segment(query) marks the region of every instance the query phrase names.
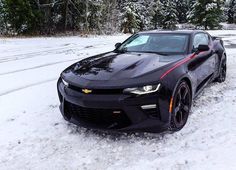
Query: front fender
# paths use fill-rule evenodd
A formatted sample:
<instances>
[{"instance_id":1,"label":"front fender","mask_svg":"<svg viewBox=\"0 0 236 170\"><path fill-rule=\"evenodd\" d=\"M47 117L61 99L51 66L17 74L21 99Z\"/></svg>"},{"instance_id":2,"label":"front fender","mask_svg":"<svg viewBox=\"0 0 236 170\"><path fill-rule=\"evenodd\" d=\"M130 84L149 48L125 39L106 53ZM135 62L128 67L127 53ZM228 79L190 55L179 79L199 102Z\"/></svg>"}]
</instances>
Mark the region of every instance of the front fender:
<instances>
[{"instance_id":1,"label":"front fender","mask_svg":"<svg viewBox=\"0 0 236 170\"><path fill-rule=\"evenodd\" d=\"M193 91L192 80L188 73L187 69L185 65L184 65L177 68L172 72L169 74L161 81L162 85L162 89L160 95L163 100L162 99L163 103L165 100L165 108L168 112L168 117L166 117L166 120L170 122L171 118L171 114L169 110L170 108L171 101L175 93L178 86L181 82L181 81L185 80L189 85L192 95L193 96L194 96ZM193 97L192 98L193 100Z\"/></svg>"}]
</instances>

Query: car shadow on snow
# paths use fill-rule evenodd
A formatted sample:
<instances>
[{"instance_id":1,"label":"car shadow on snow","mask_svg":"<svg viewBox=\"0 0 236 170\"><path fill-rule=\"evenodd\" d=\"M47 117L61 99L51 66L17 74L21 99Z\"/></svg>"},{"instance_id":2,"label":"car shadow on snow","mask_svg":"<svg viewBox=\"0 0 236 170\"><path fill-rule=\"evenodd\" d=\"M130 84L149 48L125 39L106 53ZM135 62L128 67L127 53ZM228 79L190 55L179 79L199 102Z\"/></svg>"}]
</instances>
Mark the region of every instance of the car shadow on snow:
<instances>
[{"instance_id":1,"label":"car shadow on snow","mask_svg":"<svg viewBox=\"0 0 236 170\"><path fill-rule=\"evenodd\" d=\"M151 140L150 139L160 140L164 138L166 134L170 134L173 132L165 131L167 132L158 133L140 132L124 132L114 131L98 130L86 128L75 125L71 123L67 123L66 125L69 130L69 133L72 134L81 134L85 136L92 136L97 137L104 138L115 141L135 139L133 138L142 140L145 139Z\"/></svg>"}]
</instances>

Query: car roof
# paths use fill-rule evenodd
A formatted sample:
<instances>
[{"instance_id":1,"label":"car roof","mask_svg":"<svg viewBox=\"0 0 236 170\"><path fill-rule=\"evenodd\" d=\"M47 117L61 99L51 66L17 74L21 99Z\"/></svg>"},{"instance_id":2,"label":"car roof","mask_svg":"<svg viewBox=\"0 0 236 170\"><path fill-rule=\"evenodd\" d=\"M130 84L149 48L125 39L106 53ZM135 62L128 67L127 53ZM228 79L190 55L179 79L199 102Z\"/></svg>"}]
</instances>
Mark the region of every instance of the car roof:
<instances>
[{"instance_id":1,"label":"car roof","mask_svg":"<svg viewBox=\"0 0 236 170\"><path fill-rule=\"evenodd\" d=\"M205 31L199 30L152 30L150 31L143 31L138 33L140 34L155 33L172 34L190 34L203 33L201 32L205 33Z\"/></svg>"}]
</instances>

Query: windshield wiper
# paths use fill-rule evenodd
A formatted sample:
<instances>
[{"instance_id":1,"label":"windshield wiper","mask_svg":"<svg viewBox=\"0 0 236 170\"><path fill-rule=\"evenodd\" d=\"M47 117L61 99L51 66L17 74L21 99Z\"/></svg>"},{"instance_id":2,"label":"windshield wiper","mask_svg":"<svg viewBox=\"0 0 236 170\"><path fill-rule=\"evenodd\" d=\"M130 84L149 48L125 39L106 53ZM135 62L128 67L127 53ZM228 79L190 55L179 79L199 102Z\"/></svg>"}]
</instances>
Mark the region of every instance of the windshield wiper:
<instances>
[{"instance_id":1,"label":"windshield wiper","mask_svg":"<svg viewBox=\"0 0 236 170\"><path fill-rule=\"evenodd\" d=\"M155 53L155 54L167 56L168 54L169 53L159 52L147 52L150 53Z\"/></svg>"},{"instance_id":2,"label":"windshield wiper","mask_svg":"<svg viewBox=\"0 0 236 170\"><path fill-rule=\"evenodd\" d=\"M136 52L145 53L150 53L155 54L162 55L166 56L170 54L161 52L148 51L138 51Z\"/></svg>"},{"instance_id":3,"label":"windshield wiper","mask_svg":"<svg viewBox=\"0 0 236 170\"><path fill-rule=\"evenodd\" d=\"M150 53L160 55L166 56L170 54L161 52L147 51L128 51L127 48L123 48L119 50L116 51L119 53L131 52L140 53Z\"/></svg>"}]
</instances>

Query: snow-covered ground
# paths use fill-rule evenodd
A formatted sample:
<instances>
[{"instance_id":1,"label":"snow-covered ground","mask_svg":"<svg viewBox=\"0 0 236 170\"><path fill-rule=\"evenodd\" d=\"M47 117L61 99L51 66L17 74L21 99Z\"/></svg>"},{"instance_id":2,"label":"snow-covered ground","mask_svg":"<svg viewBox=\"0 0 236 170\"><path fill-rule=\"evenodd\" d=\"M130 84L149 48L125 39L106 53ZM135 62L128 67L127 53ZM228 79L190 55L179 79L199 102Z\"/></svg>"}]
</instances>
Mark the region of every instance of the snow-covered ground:
<instances>
[{"instance_id":1,"label":"snow-covered ground","mask_svg":"<svg viewBox=\"0 0 236 170\"><path fill-rule=\"evenodd\" d=\"M131 170L136 169L184 169L231 170L236 169L236 31L211 31L212 34L222 37L227 47L228 61L228 76L226 82L221 84L215 83L206 88L195 102L188 122L184 129L174 134L113 134L96 132L75 126L64 121L58 109L59 103L56 88L56 80L62 70L79 59L103 52L112 50L116 42L120 42L126 39L126 35L84 38L76 37L52 38L6 39L0 39L0 170L43 169L123 169Z\"/></svg>"}]
</instances>

